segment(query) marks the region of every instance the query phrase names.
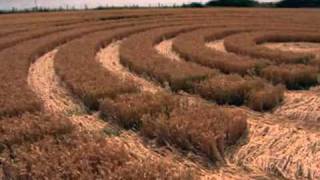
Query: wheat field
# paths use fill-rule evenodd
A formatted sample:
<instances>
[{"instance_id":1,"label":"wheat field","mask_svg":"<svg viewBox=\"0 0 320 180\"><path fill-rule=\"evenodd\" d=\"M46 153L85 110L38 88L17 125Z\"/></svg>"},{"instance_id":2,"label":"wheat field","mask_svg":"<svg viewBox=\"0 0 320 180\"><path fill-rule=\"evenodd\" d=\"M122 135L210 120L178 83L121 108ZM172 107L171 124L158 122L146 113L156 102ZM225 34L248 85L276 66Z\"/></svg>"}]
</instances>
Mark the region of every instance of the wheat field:
<instances>
[{"instance_id":1,"label":"wheat field","mask_svg":"<svg viewBox=\"0 0 320 180\"><path fill-rule=\"evenodd\" d=\"M320 79L320 12L310 9L288 9L205 8L201 9L134 9L16 14L0 15L0 179L186 179L320 179L320 91L318 86Z\"/></svg>"}]
</instances>

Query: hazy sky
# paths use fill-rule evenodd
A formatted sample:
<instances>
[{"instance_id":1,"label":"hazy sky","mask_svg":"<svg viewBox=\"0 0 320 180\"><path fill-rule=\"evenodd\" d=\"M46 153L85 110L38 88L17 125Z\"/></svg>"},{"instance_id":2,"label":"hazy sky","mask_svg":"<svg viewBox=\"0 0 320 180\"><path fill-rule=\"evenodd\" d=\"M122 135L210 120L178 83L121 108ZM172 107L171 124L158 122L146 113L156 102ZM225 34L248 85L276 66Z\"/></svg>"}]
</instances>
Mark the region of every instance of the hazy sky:
<instances>
[{"instance_id":1,"label":"hazy sky","mask_svg":"<svg viewBox=\"0 0 320 180\"><path fill-rule=\"evenodd\" d=\"M86 3L89 7L95 7L100 5L104 5L108 4L110 6L115 6L134 5L132 4L143 6L153 5L157 5L158 3L170 5L175 4L179 4L191 2L206 2L210 0L0 0L0 9L10 9L13 7L20 9L35 7L35 2L37 1L38 6L47 7L55 7L53 8L62 7L60 6L65 7L68 5L70 7L74 6L78 8L83 8ZM259 0L257 1L264 2L274 2L278 0Z\"/></svg>"}]
</instances>

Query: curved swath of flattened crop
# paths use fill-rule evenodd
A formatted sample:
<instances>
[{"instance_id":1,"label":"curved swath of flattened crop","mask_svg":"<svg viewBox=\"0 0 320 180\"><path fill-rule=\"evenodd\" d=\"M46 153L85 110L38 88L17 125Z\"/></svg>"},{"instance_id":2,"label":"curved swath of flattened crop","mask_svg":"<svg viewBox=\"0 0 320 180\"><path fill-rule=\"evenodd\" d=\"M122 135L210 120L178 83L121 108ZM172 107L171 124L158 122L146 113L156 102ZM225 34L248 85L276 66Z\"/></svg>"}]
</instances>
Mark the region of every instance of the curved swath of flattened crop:
<instances>
[{"instance_id":1,"label":"curved swath of flattened crop","mask_svg":"<svg viewBox=\"0 0 320 180\"><path fill-rule=\"evenodd\" d=\"M230 35L246 31L249 31L249 29L215 28L206 28L179 35L175 38L173 45L173 49L186 60L198 63L205 66L218 69L225 73L237 73L243 75L255 72L259 66L259 62L254 60L247 57L242 57L232 54L228 54L216 51L205 47L205 43L208 41L218 40Z\"/></svg>"},{"instance_id":2,"label":"curved swath of flattened crop","mask_svg":"<svg viewBox=\"0 0 320 180\"><path fill-rule=\"evenodd\" d=\"M279 64L284 63L302 63L309 64L314 57L314 55L306 53L291 53L285 52L278 50L271 50L259 45L268 42L299 42L303 41L308 42L319 42L320 38L319 33L309 32L297 32L277 31L271 32L265 31L267 32L258 32L238 34L233 36L231 36L225 39L225 46L227 50L235 53L247 55L258 58L263 58L272 60Z\"/></svg>"}]
</instances>

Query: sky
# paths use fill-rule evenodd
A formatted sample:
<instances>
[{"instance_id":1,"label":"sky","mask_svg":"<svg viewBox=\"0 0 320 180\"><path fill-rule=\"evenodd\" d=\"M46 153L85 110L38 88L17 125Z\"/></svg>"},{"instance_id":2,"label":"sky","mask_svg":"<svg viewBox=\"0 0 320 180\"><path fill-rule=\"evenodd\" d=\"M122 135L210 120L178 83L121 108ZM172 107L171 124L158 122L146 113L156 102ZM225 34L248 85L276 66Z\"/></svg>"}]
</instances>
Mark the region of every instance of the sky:
<instances>
[{"instance_id":1,"label":"sky","mask_svg":"<svg viewBox=\"0 0 320 180\"><path fill-rule=\"evenodd\" d=\"M136 5L143 6L154 5L158 5L158 3L160 3L166 5L180 4L184 3L195 2L206 2L210 0L0 0L0 10L6 10L14 8L21 9L31 8L35 6L35 2L37 2L38 6L45 7L49 7L53 8L64 7L68 6L71 7L82 8L86 5L91 8L94 7L101 6L105 6L106 4L109 6L115 6ZM259 0L257 1L264 2L274 2L278 0Z\"/></svg>"}]
</instances>

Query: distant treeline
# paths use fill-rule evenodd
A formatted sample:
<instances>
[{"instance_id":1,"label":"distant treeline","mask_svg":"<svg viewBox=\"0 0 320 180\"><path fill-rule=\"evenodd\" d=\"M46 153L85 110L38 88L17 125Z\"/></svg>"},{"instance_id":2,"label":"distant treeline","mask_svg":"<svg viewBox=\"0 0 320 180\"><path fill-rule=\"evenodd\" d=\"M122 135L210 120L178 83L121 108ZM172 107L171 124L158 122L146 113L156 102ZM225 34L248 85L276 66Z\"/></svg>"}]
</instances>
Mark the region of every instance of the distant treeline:
<instances>
[{"instance_id":1,"label":"distant treeline","mask_svg":"<svg viewBox=\"0 0 320 180\"><path fill-rule=\"evenodd\" d=\"M13 8L9 10L0 10L0 14L4 14L17 13L23 13L40 12L55 12L60 11L73 10L77 10L77 9L73 7L71 8L62 8L64 7L56 8L51 8L37 7L33 7L35 8L25 9L21 9Z\"/></svg>"},{"instance_id":2,"label":"distant treeline","mask_svg":"<svg viewBox=\"0 0 320 180\"><path fill-rule=\"evenodd\" d=\"M214 7L281 7L289 8L310 7L320 7L320 0L283 0L279 2L273 3L262 3L255 0L212 0L205 3L193 2L188 4L178 5L169 6L161 4L160 3L156 6L141 7L137 5L125 6L121 7L111 6L105 5L107 6L100 6L92 9L95 10L113 9L132 8L149 8L153 7L162 8L191 8ZM9 10L0 10L0 14L14 13L18 13L41 12L47 12L64 11L87 10L91 9L90 8L86 5L82 8L69 7L69 6L57 8L52 8L36 7L28 9L22 9L24 10L13 8Z\"/></svg>"},{"instance_id":3,"label":"distant treeline","mask_svg":"<svg viewBox=\"0 0 320 180\"><path fill-rule=\"evenodd\" d=\"M279 7L320 7L320 0L284 0L280 2L276 5Z\"/></svg>"},{"instance_id":4,"label":"distant treeline","mask_svg":"<svg viewBox=\"0 0 320 180\"><path fill-rule=\"evenodd\" d=\"M189 4L183 4L182 8L183 7L192 7L196 8L203 7L281 7L290 8L309 7L320 7L320 0L283 0L279 2L273 3L260 3L254 0L212 0L204 4L196 2L193 2Z\"/></svg>"}]
</instances>

